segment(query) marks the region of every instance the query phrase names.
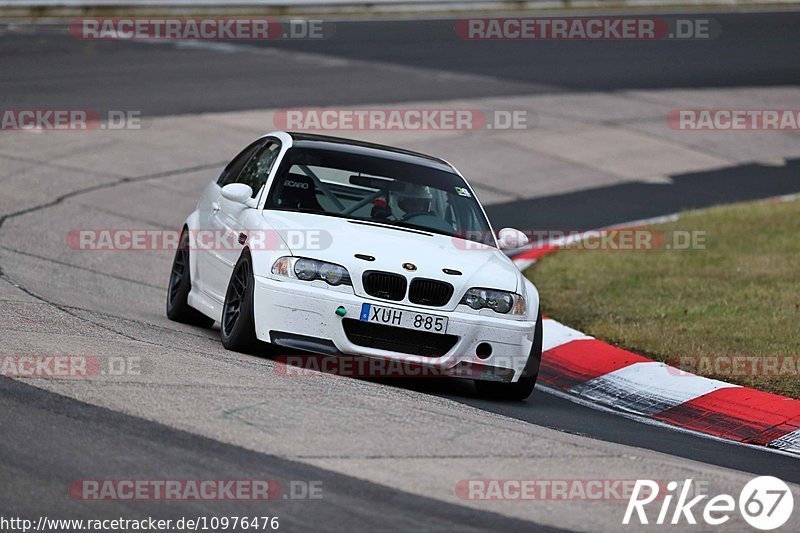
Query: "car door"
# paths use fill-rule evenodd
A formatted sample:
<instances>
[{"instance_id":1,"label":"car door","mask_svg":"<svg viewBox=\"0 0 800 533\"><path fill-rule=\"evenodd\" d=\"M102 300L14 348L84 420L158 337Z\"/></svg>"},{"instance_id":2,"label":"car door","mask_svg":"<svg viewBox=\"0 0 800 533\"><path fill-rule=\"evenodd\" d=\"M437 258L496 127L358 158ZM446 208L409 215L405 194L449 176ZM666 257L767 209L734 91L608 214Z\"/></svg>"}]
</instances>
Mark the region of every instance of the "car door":
<instances>
[{"instance_id":1,"label":"car door","mask_svg":"<svg viewBox=\"0 0 800 533\"><path fill-rule=\"evenodd\" d=\"M266 142L263 138L252 143L231 160L221 173L217 180L210 182L205 189L198 204L199 226L195 236L196 272L192 273L193 284L203 292L210 296L211 292L209 288L213 285L210 278L214 271L210 268L210 257L214 252L214 235L209 226L212 216L212 212L220 208L221 190L223 186L234 182L246 164L255 153Z\"/></svg>"},{"instance_id":2,"label":"car door","mask_svg":"<svg viewBox=\"0 0 800 533\"><path fill-rule=\"evenodd\" d=\"M212 297L222 303L233 268L238 259L249 231L255 229L245 227L244 222L249 210L257 208L257 199L268 177L280 150L280 142L270 137L256 148L231 183L240 183L250 186L253 192L247 205L231 201L219 195L216 202L212 203L207 225L215 237L216 244L206 255L207 262L205 274L208 285L205 291Z\"/></svg>"}]
</instances>

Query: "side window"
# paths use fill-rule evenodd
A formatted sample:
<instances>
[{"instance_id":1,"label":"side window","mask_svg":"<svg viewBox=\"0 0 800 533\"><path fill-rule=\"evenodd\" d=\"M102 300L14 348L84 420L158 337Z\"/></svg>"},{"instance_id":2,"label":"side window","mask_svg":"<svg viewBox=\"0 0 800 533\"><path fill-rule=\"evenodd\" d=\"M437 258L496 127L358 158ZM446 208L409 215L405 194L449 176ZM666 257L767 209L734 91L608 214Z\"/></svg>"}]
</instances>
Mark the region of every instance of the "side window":
<instances>
[{"instance_id":1,"label":"side window","mask_svg":"<svg viewBox=\"0 0 800 533\"><path fill-rule=\"evenodd\" d=\"M252 189L253 193L252 197L255 198L259 191L266 182L271 169L275 161L280 150L280 143L271 140L252 157L247 163L235 182L249 185Z\"/></svg>"},{"instance_id":2,"label":"side window","mask_svg":"<svg viewBox=\"0 0 800 533\"><path fill-rule=\"evenodd\" d=\"M259 139L250 145L237 155L225 168L218 179L217 183L221 188L230 183L234 183L245 165L255 152L263 145L264 141L263 139Z\"/></svg>"}]
</instances>

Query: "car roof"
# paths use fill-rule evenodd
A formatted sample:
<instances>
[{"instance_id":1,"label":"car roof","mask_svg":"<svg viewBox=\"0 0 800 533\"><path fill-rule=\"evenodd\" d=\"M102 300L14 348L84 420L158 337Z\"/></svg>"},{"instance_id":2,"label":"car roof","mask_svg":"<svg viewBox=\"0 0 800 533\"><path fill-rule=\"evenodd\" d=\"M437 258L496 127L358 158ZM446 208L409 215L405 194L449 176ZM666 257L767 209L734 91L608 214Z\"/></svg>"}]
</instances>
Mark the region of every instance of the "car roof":
<instances>
[{"instance_id":1,"label":"car roof","mask_svg":"<svg viewBox=\"0 0 800 533\"><path fill-rule=\"evenodd\" d=\"M454 173L455 171L451 165L442 159L425 154L400 148L357 140L332 136L293 132L287 132L293 139L292 145L302 148L319 148L364 155L370 155L429 167Z\"/></svg>"}]
</instances>

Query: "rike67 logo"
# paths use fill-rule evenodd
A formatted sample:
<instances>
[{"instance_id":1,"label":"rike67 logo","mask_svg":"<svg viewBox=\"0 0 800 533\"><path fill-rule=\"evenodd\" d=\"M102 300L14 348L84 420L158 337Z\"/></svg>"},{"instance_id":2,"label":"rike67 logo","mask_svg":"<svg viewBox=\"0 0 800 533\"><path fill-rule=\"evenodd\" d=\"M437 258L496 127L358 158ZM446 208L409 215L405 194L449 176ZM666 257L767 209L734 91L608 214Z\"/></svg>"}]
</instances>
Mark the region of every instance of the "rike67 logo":
<instances>
[{"instance_id":1,"label":"rike67 logo","mask_svg":"<svg viewBox=\"0 0 800 533\"><path fill-rule=\"evenodd\" d=\"M793 509L793 495L788 485L778 478L763 475L748 482L738 496L738 502L732 495L722 494L712 497L706 494L696 495L692 486L693 479L686 479L680 487L677 481L670 481L666 486L666 493L660 493L663 485L651 480L637 480L627 506L623 520L624 525L638 522L643 525L653 523L658 525L669 524L675 525L682 524L696 525L700 517L705 524L715 526L724 524L729 521L737 509L745 521L754 528L765 531L779 528L790 519ZM653 511L658 510L657 518L652 523L653 515L648 516L645 507L653 503L649 510Z\"/></svg>"}]
</instances>

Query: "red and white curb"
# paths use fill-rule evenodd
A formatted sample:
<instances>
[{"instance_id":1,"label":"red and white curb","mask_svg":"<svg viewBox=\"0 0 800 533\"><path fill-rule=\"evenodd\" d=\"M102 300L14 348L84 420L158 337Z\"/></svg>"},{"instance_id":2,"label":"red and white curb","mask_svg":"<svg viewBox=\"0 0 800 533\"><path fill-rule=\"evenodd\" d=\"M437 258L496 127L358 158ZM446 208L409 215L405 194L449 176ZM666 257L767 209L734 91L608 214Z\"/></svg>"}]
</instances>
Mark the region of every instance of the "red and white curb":
<instances>
[{"instance_id":1,"label":"red and white curb","mask_svg":"<svg viewBox=\"0 0 800 533\"><path fill-rule=\"evenodd\" d=\"M744 444L760 445L800 455L800 400L793 399L692 374L605 343L546 317L543 322L543 353L539 376L539 383L583 401L694 432ZM527 250L512 259L522 271L544 256L557 250L562 243L555 243L543 247ZM639 221L626 226L641 225Z\"/></svg>"},{"instance_id":2,"label":"red and white curb","mask_svg":"<svg viewBox=\"0 0 800 533\"><path fill-rule=\"evenodd\" d=\"M800 401L688 373L600 341L546 317L543 322L543 353L538 382L555 389L591 402L697 432L747 444L765 445L800 455Z\"/></svg>"}]
</instances>

